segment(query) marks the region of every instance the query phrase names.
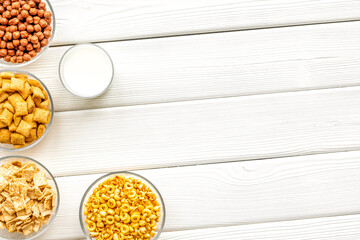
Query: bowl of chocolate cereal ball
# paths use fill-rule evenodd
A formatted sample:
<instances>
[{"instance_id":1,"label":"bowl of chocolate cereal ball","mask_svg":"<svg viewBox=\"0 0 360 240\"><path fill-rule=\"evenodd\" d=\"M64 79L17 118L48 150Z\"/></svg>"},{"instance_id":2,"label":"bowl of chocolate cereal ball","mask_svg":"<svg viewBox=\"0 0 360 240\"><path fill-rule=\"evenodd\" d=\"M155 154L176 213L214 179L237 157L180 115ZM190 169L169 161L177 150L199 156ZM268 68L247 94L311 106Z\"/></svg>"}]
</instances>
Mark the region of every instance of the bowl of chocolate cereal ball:
<instances>
[{"instance_id":1,"label":"bowl of chocolate cereal ball","mask_svg":"<svg viewBox=\"0 0 360 240\"><path fill-rule=\"evenodd\" d=\"M36 145L38 143L43 139L51 126L54 114L54 108L52 98L48 89L37 77L26 71L12 70L4 70L0 72L0 150L13 151L19 151L24 150Z\"/></svg>"},{"instance_id":2,"label":"bowl of chocolate cereal ball","mask_svg":"<svg viewBox=\"0 0 360 240\"><path fill-rule=\"evenodd\" d=\"M36 239L47 230L57 215L59 204L59 192L57 184L54 177L45 166L33 159L19 156L8 156L0 159L0 239L9 240L25 240Z\"/></svg>"},{"instance_id":3,"label":"bowl of chocolate cereal ball","mask_svg":"<svg viewBox=\"0 0 360 240\"><path fill-rule=\"evenodd\" d=\"M134 239L153 240L158 239L163 229L165 221L165 207L163 199L157 188L147 179L137 174L128 172L114 172L101 177L91 184L84 194L81 202L79 216L81 225L83 232L87 239L92 240L111 239L115 240L128 239Z\"/></svg>"},{"instance_id":4,"label":"bowl of chocolate cereal ball","mask_svg":"<svg viewBox=\"0 0 360 240\"><path fill-rule=\"evenodd\" d=\"M38 59L49 47L53 39L55 28L55 19L53 9L49 1L45 0L0 0L0 66L13 67L20 67L31 63Z\"/></svg>"}]
</instances>

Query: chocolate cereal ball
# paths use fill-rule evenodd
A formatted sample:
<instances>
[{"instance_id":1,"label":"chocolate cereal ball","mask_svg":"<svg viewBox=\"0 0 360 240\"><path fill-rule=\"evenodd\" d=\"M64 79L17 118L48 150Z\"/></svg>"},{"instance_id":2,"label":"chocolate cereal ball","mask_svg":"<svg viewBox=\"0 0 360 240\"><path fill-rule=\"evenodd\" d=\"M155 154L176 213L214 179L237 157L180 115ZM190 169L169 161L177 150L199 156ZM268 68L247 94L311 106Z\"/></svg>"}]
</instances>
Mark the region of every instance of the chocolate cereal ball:
<instances>
[{"instance_id":1,"label":"chocolate cereal ball","mask_svg":"<svg viewBox=\"0 0 360 240\"><path fill-rule=\"evenodd\" d=\"M52 15L50 11L48 11L46 3L41 0L0 0L0 58L1 58L8 62L17 63L21 63L29 61L39 53L44 47L48 45L52 32L51 21L52 23Z\"/></svg>"}]
</instances>

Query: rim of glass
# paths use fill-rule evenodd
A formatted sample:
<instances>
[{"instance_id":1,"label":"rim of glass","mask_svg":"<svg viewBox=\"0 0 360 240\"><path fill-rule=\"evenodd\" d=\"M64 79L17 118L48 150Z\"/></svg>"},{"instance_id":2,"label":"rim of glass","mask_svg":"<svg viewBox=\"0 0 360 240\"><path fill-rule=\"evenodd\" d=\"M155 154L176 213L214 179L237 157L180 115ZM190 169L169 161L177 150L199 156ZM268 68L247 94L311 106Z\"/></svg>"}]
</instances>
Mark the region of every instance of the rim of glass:
<instances>
[{"instance_id":1,"label":"rim of glass","mask_svg":"<svg viewBox=\"0 0 360 240\"><path fill-rule=\"evenodd\" d=\"M74 45L67 50L65 52L61 58L60 61L58 68L58 72L60 80L65 89L70 93L75 96L85 99L92 99L98 97L102 95L109 90L109 89L113 82L114 76L114 72L115 72L114 68L114 64L112 59L108 52L105 49L98 45L93 43L80 43ZM91 96L82 96L77 94L73 91L71 89L66 83L63 78L61 69L62 69L63 60L68 53L76 47L83 46L83 45L87 45L94 46L98 48L105 53L108 57L111 63L112 71L111 79L109 83L103 91L98 94Z\"/></svg>"},{"instance_id":2,"label":"rim of glass","mask_svg":"<svg viewBox=\"0 0 360 240\"><path fill-rule=\"evenodd\" d=\"M56 26L56 22L55 13L51 4L50 1L46 0L41 0L45 2L46 2L47 7L50 11L52 15L51 27L52 27L51 35L48 41L48 44L44 47L42 49L35 57L30 60L26 62L20 63L13 63L4 61L2 62L0 61L0 66L3 67L17 68L25 66L34 62L38 59L47 51L51 44L54 38ZM1 60L3 60L4 59L0 59Z\"/></svg>"},{"instance_id":3,"label":"rim of glass","mask_svg":"<svg viewBox=\"0 0 360 240\"><path fill-rule=\"evenodd\" d=\"M47 223L43 230L32 236L31 237L22 239L23 240L31 240L36 238L43 234L49 227L53 222L57 215L59 209L60 201L60 194L59 190L58 185L55 178L48 168L46 168L43 164L36 160L29 157L22 156L18 155L12 155L14 156L10 156L2 157L0 158L0 162L1 162L10 158L16 158L25 159L31 161L45 169L48 174L49 174L51 178L54 183L56 190L57 195L56 198L56 206L54 212L53 210L53 215L51 218L50 222ZM10 240L6 238L2 238L0 235L0 240Z\"/></svg>"},{"instance_id":4,"label":"rim of glass","mask_svg":"<svg viewBox=\"0 0 360 240\"><path fill-rule=\"evenodd\" d=\"M139 178L144 180L151 185L151 187L155 190L159 197L163 210L163 220L160 226L159 225L158 233L150 240L157 240L160 236L163 231L164 225L165 225L166 215L166 210L164 201L162 196L160 192L153 183L146 178L138 174L132 172L126 171L118 171L116 172L112 172L104 175L96 179L86 190L81 200L79 211L79 219L82 231L86 238L86 239L90 240L92 239L87 233L85 228L85 224L82 219L83 207L84 207L85 199L90 190L103 179L108 177L112 175L120 175L122 174L133 175Z\"/></svg>"},{"instance_id":5,"label":"rim of glass","mask_svg":"<svg viewBox=\"0 0 360 240\"><path fill-rule=\"evenodd\" d=\"M46 135L52 124L53 119L54 115L54 109L53 100L50 92L45 84L37 77L33 74L29 72L23 70L15 69L11 69L10 68L6 69L0 70L0 72L8 71L18 73L23 73L39 81L42 85L48 94L50 100L51 110L51 117L49 122L46 127L44 134L39 138L35 141L28 145L22 148L14 149L16 148L8 148L2 147L0 144L0 151L19 152L30 148L34 146L40 142Z\"/></svg>"}]
</instances>

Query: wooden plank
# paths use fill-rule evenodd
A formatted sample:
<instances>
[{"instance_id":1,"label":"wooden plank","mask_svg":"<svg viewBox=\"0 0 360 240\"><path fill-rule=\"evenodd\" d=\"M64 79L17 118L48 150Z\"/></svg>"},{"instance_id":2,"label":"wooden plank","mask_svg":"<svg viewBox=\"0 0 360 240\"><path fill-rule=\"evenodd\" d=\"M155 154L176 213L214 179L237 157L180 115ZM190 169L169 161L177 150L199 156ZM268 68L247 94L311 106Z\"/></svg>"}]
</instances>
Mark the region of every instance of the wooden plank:
<instances>
[{"instance_id":1,"label":"wooden plank","mask_svg":"<svg viewBox=\"0 0 360 240\"><path fill-rule=\"evenodd\" d=\"M287 158L229 163L137 171L142 175L152 181L162 194L166 205L167 217L164 231L174 231L235 225L329 216L358 213L360 209L359 203L360 191L358 184L360 180L360 152L328 154ZM101 175L100 174L79 176L63 177L57 179L61 194L61 204L58 216L53 225L42 239L71 239L81 239L82 233L79 225L78 214L80 200L87 187ZM122 169L112 168L113 171ZM279 223L274 226L283 226Z\"/></svg>"},{"instance_id":2,"label":"wooden plank","mask_svg":"<svg viewBox=\"0 0 360 240\"><path fill-rule=\"evenodd\" d=\"M360 4L355 0L318 0L314 1L300 0L270 0L241 1L231 0L214 0L200 1L184 0L180 1L176 0L167 1L161 0L140 1L126 0L109 0L100 2L95 0L78 1L66 0L51 0L55 10L57 23L57 30L54 44L65 44L83 42L89 42L110 41L122 39L147 38L152 37L177 35L245 29L261 28L340 21L359 20L360 16L359 12Z\"/></svg>"},{"instance_id":3,"label":"wooden plank","mask_svg":"<svg viewBox=\"0 0 360 240\"><path fill-rule=\"evenodd\" d=\"M225 240L232 240L236 239L247 240L340 240L359 239L360 237L359 223L360 217L359 215L353 215L351 216L343 216L292 221L257 224L248 225L217 228L192 230L185 231L167 232L163 233L159 239L162 240L177 240L181 239L194 240L201 240L203 239L216 240L220 239Z\"/></svg>"},{"instance_id":4,"label":"wooden plank","mask_svg":"<svg viewBox=\"0 0 360 240\"><path fill-rule=\"evenodd\" d=\"M52 48L37 62L24 68L44 80L54 97L56 111L61 111L167 102L261 94L360 85L360 71L358 67L360 63L360 49L359 45L360 37L360 22L333 24L265 30L250 31L169 38L135 41L107 43L101 44L110 54L114 61L115 69L115 79L111 89L102 97L92 100L86 100L73 96L64 89L59 80L58 73L58 66L61 56L69 47L60 47Z\"/></svg>"},{"instance_id":5,"label":"wooden plank","mask_svg":"<svg viewBox=\"0 0 360 240\"><path fill-rule=\"evenodd\" d=\"M57 176L103 172L115 169L138 169L197 164L268 158L360 149L360 109L356 105L360 100L360 87L345 88L231 98L136 106L55 113L53 125L48 134L38 145L20 153L45 162Z\"/></svg>"}]
</instances>

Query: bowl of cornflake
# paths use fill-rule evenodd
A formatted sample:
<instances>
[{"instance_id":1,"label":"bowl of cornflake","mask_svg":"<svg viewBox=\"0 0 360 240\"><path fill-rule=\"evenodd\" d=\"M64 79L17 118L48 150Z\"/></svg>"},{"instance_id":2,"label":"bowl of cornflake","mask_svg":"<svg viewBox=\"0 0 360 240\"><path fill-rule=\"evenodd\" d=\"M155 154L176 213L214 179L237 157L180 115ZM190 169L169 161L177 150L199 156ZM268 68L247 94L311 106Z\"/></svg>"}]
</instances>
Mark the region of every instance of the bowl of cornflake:
<instances>
[{"instance_id":1,"label":"bowl of cornflake","mask_svg":"<svg viewBox=\"0 0 360 240\"><path fill-rule=\"evenodd\" d=\"M153 240L158 239L163 229L165 221L165 206L159 191L152 183L142 176L128 172L114 172L106 175L96 180L86 191L81 202L79 215L81 225L83 232L88 240L92 240L113 239L111 240L132 239Z\"/></svg>"},{"instance_id":2,"label":"bowl of cornflake","mask_svg":"<svg viewBox=\"0 0 360 240\"><path fill-rule=\"evenodd\" d=\"M36 238L46 231L55 218L58 210L59 202L59 191L55 180L51 173L40 163L30 158L17 156L0 158L0 239L9 240L28 240Z\"/></svg>"}]
</instances>

